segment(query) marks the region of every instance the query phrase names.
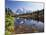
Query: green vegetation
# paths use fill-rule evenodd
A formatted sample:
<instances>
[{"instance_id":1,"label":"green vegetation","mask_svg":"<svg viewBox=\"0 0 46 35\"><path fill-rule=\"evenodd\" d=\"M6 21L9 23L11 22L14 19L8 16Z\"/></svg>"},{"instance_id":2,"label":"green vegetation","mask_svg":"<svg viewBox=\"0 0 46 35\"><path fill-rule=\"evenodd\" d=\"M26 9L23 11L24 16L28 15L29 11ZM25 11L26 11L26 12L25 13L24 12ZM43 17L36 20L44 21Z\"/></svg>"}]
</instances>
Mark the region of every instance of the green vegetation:
<instances>
[{"instance_id":1,"label":"green vegetation","mask_svg":"<svg viewBox=\"0 0 46 35\"><path fill-rule=\"evenodd\" d=\"M14 17L12 17L13 13L11 10L12 9L6 8L5 11L5 35L11 35L12 32L14 32Z\"/></svg>"}]
</instances>

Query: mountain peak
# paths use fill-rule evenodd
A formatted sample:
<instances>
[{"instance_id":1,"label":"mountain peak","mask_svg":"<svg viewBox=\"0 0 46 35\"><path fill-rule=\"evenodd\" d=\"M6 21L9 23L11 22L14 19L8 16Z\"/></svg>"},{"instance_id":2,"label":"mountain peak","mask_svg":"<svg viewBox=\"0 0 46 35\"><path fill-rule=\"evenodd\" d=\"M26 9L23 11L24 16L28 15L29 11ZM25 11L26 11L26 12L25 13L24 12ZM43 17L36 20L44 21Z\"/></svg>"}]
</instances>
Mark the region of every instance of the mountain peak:
<instances>
[{"instance_id":1,"label":"mountain peak","mask_svg":"<svg viewBox=\"0 0 46 35\"><path fill-rule=\"evenodd\" d=\"M32 11L28 9L22 8L20 8L16 10L16 14L20 14L27 13L31 13Z\"/></svg>"}]
</instances>

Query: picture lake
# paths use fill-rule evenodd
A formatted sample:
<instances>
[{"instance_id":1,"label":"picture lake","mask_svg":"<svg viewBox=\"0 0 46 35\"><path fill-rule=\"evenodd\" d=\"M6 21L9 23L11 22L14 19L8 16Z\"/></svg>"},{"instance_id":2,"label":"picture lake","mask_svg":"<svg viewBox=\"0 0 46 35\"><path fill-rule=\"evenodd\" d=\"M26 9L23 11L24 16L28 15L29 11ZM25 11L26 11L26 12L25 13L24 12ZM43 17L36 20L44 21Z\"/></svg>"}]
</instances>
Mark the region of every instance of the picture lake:
<instances>
[{"instance_id":1,"label":"picture lake","mask_svg":"<svg viewBox=\"0 0 46 35\"><path fill-rule=\"evenodd\" d=\"M24 34L31 33L29 34L34 33L44 33L44 3L38 2L25 1L19 1L9 0L5 0L5 35L14 35L19 34L17 35L22 34Z\"/></svg>"}]
</instances>

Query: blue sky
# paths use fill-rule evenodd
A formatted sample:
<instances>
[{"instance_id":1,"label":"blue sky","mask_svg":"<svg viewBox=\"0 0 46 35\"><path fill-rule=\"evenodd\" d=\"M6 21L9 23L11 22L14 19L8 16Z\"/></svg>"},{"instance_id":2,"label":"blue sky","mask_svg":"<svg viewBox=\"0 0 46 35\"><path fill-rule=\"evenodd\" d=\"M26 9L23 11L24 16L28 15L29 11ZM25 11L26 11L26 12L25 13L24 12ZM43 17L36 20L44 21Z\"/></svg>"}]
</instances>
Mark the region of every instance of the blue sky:
<instances>
[{"instance_id":1,"label":"blue sky","mask_svg":"<svg viewBox=\"0 0 46 35\"><path fill-rule=\"evenodd\" d=\"M11 0L13 1L9 0L10 1L6 0L5 5L6 8L10 8L14 11L16 11L16 9L22 8L34 11L36 10L40 10L43 9L43 3L38 3L30 2L26 2L22 1L21 3L21 1L17 1Z\"/></svg>"}]
</instances>

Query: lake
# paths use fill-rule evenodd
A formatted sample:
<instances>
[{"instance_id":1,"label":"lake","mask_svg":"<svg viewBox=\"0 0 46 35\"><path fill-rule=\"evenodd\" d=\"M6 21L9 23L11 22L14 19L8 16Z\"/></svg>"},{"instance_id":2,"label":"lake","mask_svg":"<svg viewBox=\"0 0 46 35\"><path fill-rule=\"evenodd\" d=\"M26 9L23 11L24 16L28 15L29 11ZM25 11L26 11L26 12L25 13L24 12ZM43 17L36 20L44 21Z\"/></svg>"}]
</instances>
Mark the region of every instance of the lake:
<instances>
[{"instance_id":1,"label":"lake","mask_svg":"<svg viewBox=\"0 0 46 35\"><path fill-rule=\"evenodd\" d=\"M34 20L30 18L29 19L17 18L15 20L15 29L19 29L19 31L17 30L15 30L19 32L17 33L19 33L21 29L20 28L24 27L24 29L23 30L26 28L27 29L29 30L24 33L32 33L32 28L37 30L34 32L43 32L44 30L44 23L40 21ZM22 32L23 32L23 31L22 31Z\"/></svg>"}]
</instances>

